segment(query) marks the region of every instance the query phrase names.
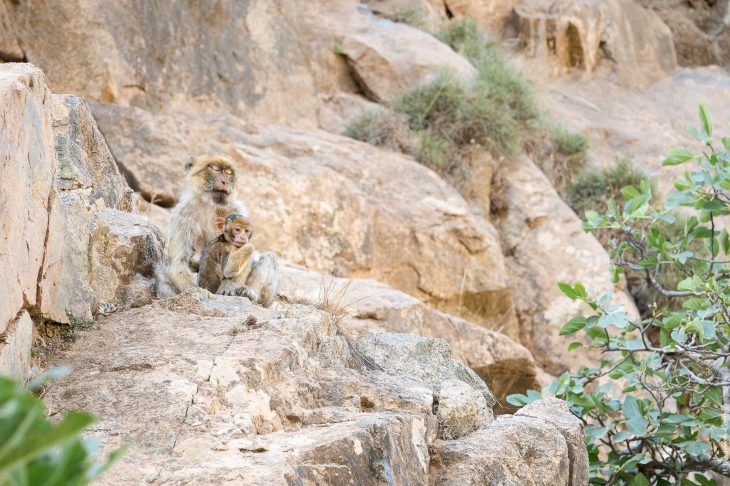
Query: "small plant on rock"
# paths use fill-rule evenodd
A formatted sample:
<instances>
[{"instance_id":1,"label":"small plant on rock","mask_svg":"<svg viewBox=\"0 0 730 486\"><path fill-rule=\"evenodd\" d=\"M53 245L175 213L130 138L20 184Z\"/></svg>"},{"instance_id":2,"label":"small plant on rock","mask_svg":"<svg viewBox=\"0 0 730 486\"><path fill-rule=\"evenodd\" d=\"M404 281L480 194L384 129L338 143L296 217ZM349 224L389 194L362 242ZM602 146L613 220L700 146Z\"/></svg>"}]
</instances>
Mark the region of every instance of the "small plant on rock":
<instances>
[{"instance_id":1,"label":"small plant on rock","mask_svg":"<svg viewBox=\"0 0 730 486\"><path fill-rule=\"evenodd\" d=\"M646 182L622 188L623 206L610 200L605 215L592 210L586 212L586 230L611 230L617 234L609 243L614 279L628 269L642 272L646 281L667 298L684 299L682 304L672 309L659 309L640 319L633 319L610 301L610 295L592 296L582 284L558 284L567 297L586 303L593 313L571 319L560 332L566 336L582 331L586 340L570 344L569 349L580 347L585 342L603 352L598 366L581 366L576 372L563 374L543 393L565 399L573 412L584 421L593 484L664 485L715 485L710 473L730 478L730 317L730 236L718 219L730 213L730 137L716 141L706 109L700 108L701 128L692 132L703 148L699 154L681 148L670 150L663 165L694 164L677 182L664 205L654 204L652 186ZM663 268L671 268L683 277L675 286L667 287L657 279ZM542 396L533 390L526 395L511 395L507 401L519 407ZM679 208L692 213L677 232L673 213ZM699 244L706 253L696 250Z\"/></svg>"}]
</instances>

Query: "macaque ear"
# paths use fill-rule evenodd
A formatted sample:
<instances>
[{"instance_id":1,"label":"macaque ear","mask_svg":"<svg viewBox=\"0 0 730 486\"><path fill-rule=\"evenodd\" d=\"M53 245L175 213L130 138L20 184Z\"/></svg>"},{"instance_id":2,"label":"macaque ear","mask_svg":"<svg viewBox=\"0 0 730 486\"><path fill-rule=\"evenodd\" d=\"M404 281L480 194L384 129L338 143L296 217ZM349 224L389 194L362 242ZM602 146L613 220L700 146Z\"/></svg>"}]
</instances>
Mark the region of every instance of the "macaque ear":
<instances>
[{"instance_id":1,"label":"macaque ear","mask_svg":"<svg viewBox=\"0 0 730 486\"><path fill-rule=\"evenodd\" d=\"M195 158L194 157L190 157L190 158L186 163L184 167L185 171L187 172L191 170L194 164L195 160Z\"/></svg>"},{"instance_id":2,"label":"macaque ear","mask_svg":"<svg viewBox=\"0 0 730 486\"><path fill-rule=\"evenodd\" d=\"M222 234L225 226L225 218L219 217L217 217L214 222L214 230L216 234Z\"/></svg>"}]
</instances>

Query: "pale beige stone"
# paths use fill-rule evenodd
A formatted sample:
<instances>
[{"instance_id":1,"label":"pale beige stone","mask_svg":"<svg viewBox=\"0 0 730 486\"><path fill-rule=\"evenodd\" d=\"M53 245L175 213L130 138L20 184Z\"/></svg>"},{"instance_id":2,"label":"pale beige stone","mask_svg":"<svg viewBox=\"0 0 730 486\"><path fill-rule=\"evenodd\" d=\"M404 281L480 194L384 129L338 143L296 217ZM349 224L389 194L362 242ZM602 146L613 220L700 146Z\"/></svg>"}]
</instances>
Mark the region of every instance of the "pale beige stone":
<instances>
[{"instance_id":1,"label":"pale beige stone","mask_svg":"<svg viewBox=\"0 0 730 486\"><path fill-rule=\"evenodd\" d=\"M599 350L585 346L568 353L567 348L572 341L589 342L580 334L559 337L559 331L569 319L591 311L588 307L564 296L557 286L557 282L582 282L592 295L599 296L607 292L614 292L613 302L621 305L631 318L638 318L638 312L632 299L623 288L614 286L610 279L608 254L594 236L582 230L580 220L559 196L546 177L530 159L525 156L500 164L497 171L499 181L497 190L502 200L497 208L495 222L500 229L506 252L510 255L507 259L516 310L520 324L520 340L533 354L539 366L551 374L558 375L567 370L575 370L582 364L596 364L601 359Z\"/></svg>"}]
</instances>

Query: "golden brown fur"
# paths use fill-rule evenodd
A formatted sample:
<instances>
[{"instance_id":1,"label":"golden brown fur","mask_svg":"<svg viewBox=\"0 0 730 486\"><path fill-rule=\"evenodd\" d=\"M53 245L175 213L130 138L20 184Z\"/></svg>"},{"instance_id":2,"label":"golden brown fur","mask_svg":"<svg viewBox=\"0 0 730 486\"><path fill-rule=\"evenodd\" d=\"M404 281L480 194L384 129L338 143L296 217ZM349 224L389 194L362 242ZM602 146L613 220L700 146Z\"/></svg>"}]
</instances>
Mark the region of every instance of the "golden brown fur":
<instances>
[{"instance_id":1,"label":"golden brown fur","mask_svg":"<svg viewBox=\"0 0 730 486\"><path fill-rule=\"evenodd\" d=\"M253 232L253 226L247 217L237 214L233 214L226 217L220 227L220 235L206 245L201 255L198 277L198 285L214 293L225 295L233 295L244 296L255 302L259 300L258 294L245 284L252 271L255 248L250 242Z\"/></svg>"},{"instance_id":2,"label":"golden brown fur","mask_svg":"<svg viewBox=\"0 0 730 486\"><path fill-rule=\"evenodd\" d=\"M228 215L235 213L248 217L248 211L245 205L236 198L236 188L237 176L234 165L226 158L221 156L201 156L192 159L185 165L186 175L185 187L178 203L172 210L168 234L167 263L158 267L156 271L156 289L158 297L167 297L172 296L197 285L197 275L201 254L206 244L218 236L220 232L216 230L216 225ZM268 307L275 299L279 283L278 263L275 255L270 252L262 254L254 252L251 272L246 283L258 296L258 302Z\"/></svg>"},{"instance_id":3,"label":"golden brown fur","mask_svg":"<svg viewBox=\"0 0 730 486\"><path fill-rule=\"evenodd\" d=\"M161 297L169 297L197 285L197 278L194 273L200 259L200 253L208 242L217 236L215 225L216 220L225 218L229 214L236 213L248 216L248 211L244 204L236 199L236 177L235 168L227 158L219 156L201 156L190 160L185 166L186 174L185 187L179 201L172 211L169 228L167 252L169 262L157 270L157 294Z\"/></svg>"}]
</instances>

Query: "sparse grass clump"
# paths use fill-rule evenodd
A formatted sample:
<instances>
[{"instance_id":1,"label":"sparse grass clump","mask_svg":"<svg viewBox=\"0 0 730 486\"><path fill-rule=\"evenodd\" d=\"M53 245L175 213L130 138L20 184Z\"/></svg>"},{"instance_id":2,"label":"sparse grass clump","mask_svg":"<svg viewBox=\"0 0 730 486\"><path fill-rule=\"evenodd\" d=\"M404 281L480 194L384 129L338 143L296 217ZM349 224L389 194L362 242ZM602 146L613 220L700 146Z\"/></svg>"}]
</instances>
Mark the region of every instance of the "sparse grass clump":
<instances>
[{"instance_id":1,"label":"sparse grass clump","mask_svg":"<svg viewBox=\"0 0 730 486\"><path fill-rule=\"evenodd\" d=\"M62 333L62 338L65 340L73 340L82 332L93 330L97 329L97 328L92 320L77 316L68 311L66 313L69 320L69 324L65 328Z\"/></svg>"},{"instance_id":2,"label":"sparse grass clump","mask_svg":"<svg viewBox=\"0 0 730 486\"><path fill-rule=\"evenodd\" d=\"M397 115L369 114L360 118L346 130L345 135L377 145L399 150L414 156L421 163L451 178L455 182L469 174L464 160L466 151L477 146L486 150L496 157L516 155L522 149L532 125L540 116L530 87L504 60L479 31L475 23L470 20L452 21L437 37L467 58L477 68L478 76L470 82L459 81L449 72L441 72L429 83L415 88L399 97L390 107ZM406 131L396 118L403 115Z\"/></svg>"},{"instance_id":3,"label":"sparse grass clump","mask_svg":"<svg viewBox=\"0 0 730 486\"><path fill-rule=\"evenodd\" d=\"M587 156L588 144L587 138L579 132L573 132L560 125L556 125L552 133L552 142L556 151L560 154L567 157L571 157L575 160L574 164L582 166L585 162Z\"/></svg>"},{"instance_id":4,"label":"sparse grass clump","mask_svg":"<svg viewBox=\"0 0 730 486\"><path fill-rule=\"evenodd\" d=\"M640 168L635 165L631 160L619 157L613 165L599 170L593 170L584 172L571 181L567 187L566 200L578 215L583 217L586 211L604 211L609 200L622 201L621 189L627 186L638 187L642 180L648 179L648 175Z\"/></svg>"},{"instance_id":5,"label":"sparse grass clump","mask_svg":"<svg viewBox=\"0 0 730 486\"><path fill-rule=\"evenodd\" d=\"M421 29L425 27L426 23L422 11L416 7L405 7L403 8L397 9L391 14L385 17L392 21L405 24Z\"/></svg>"},{"instance_id":6,"label":"sparse grass clump","mask_svg":"<svg viewBox=\"0 0 730 486\"><path fill-rule=\"evenodd\" d=\"M344 135L373 145L413 155L416 153L415 137L403 116L399 115L387 110L381 110L363 114L346 128Z\"/></svg>"}]
</instances>

